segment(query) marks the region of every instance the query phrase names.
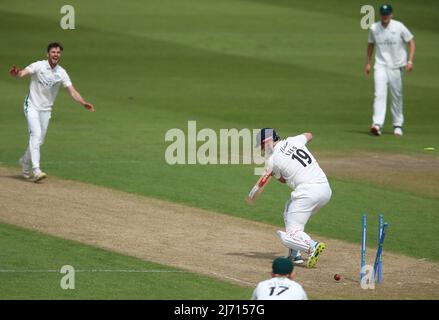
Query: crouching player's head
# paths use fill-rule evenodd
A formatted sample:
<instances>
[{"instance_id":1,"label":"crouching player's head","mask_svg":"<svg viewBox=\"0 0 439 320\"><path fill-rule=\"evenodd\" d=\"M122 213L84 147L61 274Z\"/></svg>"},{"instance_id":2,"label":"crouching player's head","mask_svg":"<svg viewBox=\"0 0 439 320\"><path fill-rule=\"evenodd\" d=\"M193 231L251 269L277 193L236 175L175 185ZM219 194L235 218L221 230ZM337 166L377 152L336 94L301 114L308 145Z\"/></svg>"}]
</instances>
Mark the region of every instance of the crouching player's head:
<instances>
[{"instance_id":1,"label":"crouching player's head","mask_svg":"<svg viewBox=\"0 0 439 320\"><path fill-rule=\"evenodd\" d=\"M278 258L277 258L273 261L272 268L272 277L285 277L293 281L295 277L295 273L293 271L293 264L290 259L282 257Z\"/></svg>"}]
</instances>

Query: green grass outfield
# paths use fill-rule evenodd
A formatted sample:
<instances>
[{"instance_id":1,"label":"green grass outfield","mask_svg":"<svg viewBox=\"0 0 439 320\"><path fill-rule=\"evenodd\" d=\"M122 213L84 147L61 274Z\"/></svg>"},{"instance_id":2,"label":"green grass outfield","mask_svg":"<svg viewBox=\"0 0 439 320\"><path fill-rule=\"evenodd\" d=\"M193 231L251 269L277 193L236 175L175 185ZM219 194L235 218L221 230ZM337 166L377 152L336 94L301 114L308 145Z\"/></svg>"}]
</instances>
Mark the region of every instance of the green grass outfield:
<instances>
[{"instance_id":1,"label":"green grass outfield","mask_svg":"<svg viewBox=\"0 0 439 320\"><path fill-rule=\"evenodd\" d=\"M253 288L246 288L192 273L103 250L81 244L4 224L0 224L0 299L250 299ZM59 272L63 265L72 265L75 269L75 289L65 290L60 287L61 279L66 275ZM92 272L92 270L101 270L101 272Z\"/></svg>"},{"instance_id":2,"label":"green grass outfield","mask_svg":"<svg viewBox=\"0 0 439 320\"><path fill-rule=\"evenodd\" d=\"M256 128L274 125L283 136L311 131L316 135L310 150L350 152L366 151L407 153L416 156L429 146L438 148L439 86L437 54L439 50L439 28L436 15L439 8L438 1L399 1L394 4L395 18L404 22L414 32L418 46L414 72L405 78L406 134L401 140L388 134L376 139L366 134L370 122L374 80L363 75L367 34L360 26L360 5L365 1L231 1L196 0L178 1L71 1L76 9L76 30L62 31L59 26L61 1L4 1L0 5L0 83L1 87L0 116L0 162L14 167L26 146L27 132L21 104L27 92L28 81L13 79L7 75L7 68L14 63L22 67L44 56L45 45L56 38L66 46L62 63L82 95L95 104L97 113L87 113L63 92L58 96L43 153L43 167L49 174L187 204L282 226L281 212L290 192L283 186L272 184L254 208L247 207L242 200L255 181L253 166L168 166L164 160L166 130L173 128L186 128L187 120L197 120L199 128ZM439 257L437 247L439 198L401 192L393 189L331 177L334 195L330 204L310 221L309 230L316 233L359 243L361 212L370 213L371 240L377 213L382 212L391 225L384 249L437 261ZM391 131L389 119L384 130ZM367 1L377 8L378 1ZM437 150L430 157L437 159Z\"/></svg>"}]
</instances>

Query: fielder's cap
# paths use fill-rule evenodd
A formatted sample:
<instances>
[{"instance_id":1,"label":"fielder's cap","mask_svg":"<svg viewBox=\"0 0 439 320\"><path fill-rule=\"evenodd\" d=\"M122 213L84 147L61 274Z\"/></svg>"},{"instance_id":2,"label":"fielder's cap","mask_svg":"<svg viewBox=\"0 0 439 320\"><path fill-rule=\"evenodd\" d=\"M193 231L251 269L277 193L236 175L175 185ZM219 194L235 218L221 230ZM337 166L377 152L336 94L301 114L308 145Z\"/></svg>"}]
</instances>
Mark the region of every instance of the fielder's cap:
<instances>
[{"instance_id":1,"label":"fielder's cap","mask_svg":"<svg viewBox=\"0 0 439 320\"><path fill-rule=\"evenodd\" d=\"M380 8L380 14L386 16L384 15L388 15L392 14L393 10L392 6L389 4L383 4Z\"/></svg>"},{"instance_id":2,"label":"fielder's cap","mask_svg":"<svg viewBox=\"0 0 439 320\"><path fill-rule=\"evenodd\" d=\"M293 265L290 259L282 257L281 257L274 259L272 266L272 270L273 274L285 275L290 274L293 270Z\"/></svg>"},{"instance_id":3,"label":"fielder's cap","mask_svg":"<svg viewBox=\"0 0 439 320\"><path fill-rule=\"evenodd\" d=\"M281 138L273 128L262 128L256 137L256 147L260 147L264 140L270 137L274 138L273 139L273 141L277 141Z\"/></svg>"}]
</instances>

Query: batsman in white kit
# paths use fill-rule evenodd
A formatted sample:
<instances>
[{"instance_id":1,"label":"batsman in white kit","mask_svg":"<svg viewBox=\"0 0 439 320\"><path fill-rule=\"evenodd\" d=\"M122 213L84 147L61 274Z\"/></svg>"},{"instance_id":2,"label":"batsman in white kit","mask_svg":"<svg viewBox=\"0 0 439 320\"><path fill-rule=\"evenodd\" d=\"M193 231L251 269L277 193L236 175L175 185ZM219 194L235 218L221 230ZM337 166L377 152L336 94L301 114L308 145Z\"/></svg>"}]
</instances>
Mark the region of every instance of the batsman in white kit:
<instances>
[{"instance_id":1,"label":"batsman in white kit","mask_svg":"<svg viewBox=\"0 0 439 320\"><path fill-rule=\"evenodd\" d=\"M276 258L272 264L272 274L270 279L260 282L255 289L252 296L252 300L308 300L307 295L302 286L298 283L294 281L295 275L293 272L293 265L290 259L284 258Z\"/></svg>"},{"instance_id":2,"label":"batsman in white kit","mask_svg":"<svg viewBox=\"0 0 439 320\"><path fill-rule=\"evenodd\" d=\"M297 136L281 139L273 128L264 128L257 134L257 143L268 157L265 172L252 189L246 199L247 203L252 204L256 198L263 190L265 186L273 176L282 183L286 183L293 190L290 199L286 201L284 211L285 231L277 231L283 245L289 249L288 256L296 265L304 263L301 252L308 253L307 268L314 268L320 256L326 246L323 242L318 242L312 239L304 230L309 218L330 201L332 193L327 177L311 153L306 146L308 142L312 140L312 133L304 133Z\"/></svg>"},{"instance_id":3,"label":"batsman in white kit","mask_svg":"<svg viewBox=\"0 0 439 320\"><path fill-rule=\"evenodd\" d=\"M52 107L59 90L60 84L65 87L73 99L91 111L95 111L93 105L85 101L74 87L66 71L59 64L63 48L60 43L55 42L49 44L47 48L47 60L36 61L20 71L15 65L9 71L13 77L21 78L31 74L31 79L29 88L29 92L24 101L24 113L27 120L30 138L27 149L19 161L22 167L22 174L24 178L31 179L35 182L40 181L48 176L40 169L40 149L44 141L51 116Z\"/></svg>"},{"instance_id":4,"label":"batsman in white kit","mask_svg":"<svg viewBox=\"0 0 439 320\"><path fill-rule=\"evenodd\" d=\"M391 103L391 110L393 119L394 135L399 136L403 136L403 125L404 121L403 110L403 80L404 70L411 72L413 68L413 62L415 51L415 47L414 36L406 27L403 23L392 19L392 15L393 9L391 5L385 4L380 7L381 20L373 24L370 29L368 37L367 60L365 71L366 75L370 74L372 54L375 47L376 49L374 71L375 92L374 97L372 126L370 130L373 135L380 136L382 133L382 129L385 120L388 88L390 89ZM406 44L410 50L407 58Z\"/></svg>"}]
</instances>

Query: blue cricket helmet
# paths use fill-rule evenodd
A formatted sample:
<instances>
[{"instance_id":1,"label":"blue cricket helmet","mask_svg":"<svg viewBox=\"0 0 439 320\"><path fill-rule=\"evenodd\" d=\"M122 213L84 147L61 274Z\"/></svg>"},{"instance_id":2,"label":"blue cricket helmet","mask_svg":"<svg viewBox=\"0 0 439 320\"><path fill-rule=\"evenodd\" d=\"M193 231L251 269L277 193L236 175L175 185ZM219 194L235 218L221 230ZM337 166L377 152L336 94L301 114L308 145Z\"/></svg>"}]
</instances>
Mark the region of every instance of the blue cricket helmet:
<instances>
[{"instance_id":1,"label":"blue cricket helmet","mask_svg":"<svg viewBox=\"0 0 439 320\"><path fill-rule=\"evenodd\" d=\"M258 147L262 145L265 139L272 137L273 141L277 141L280 140L280 137L275 130L276 129L270 128L262 128L259 132L256 137L256 147Z\"/></svg>"}]
</instances>

